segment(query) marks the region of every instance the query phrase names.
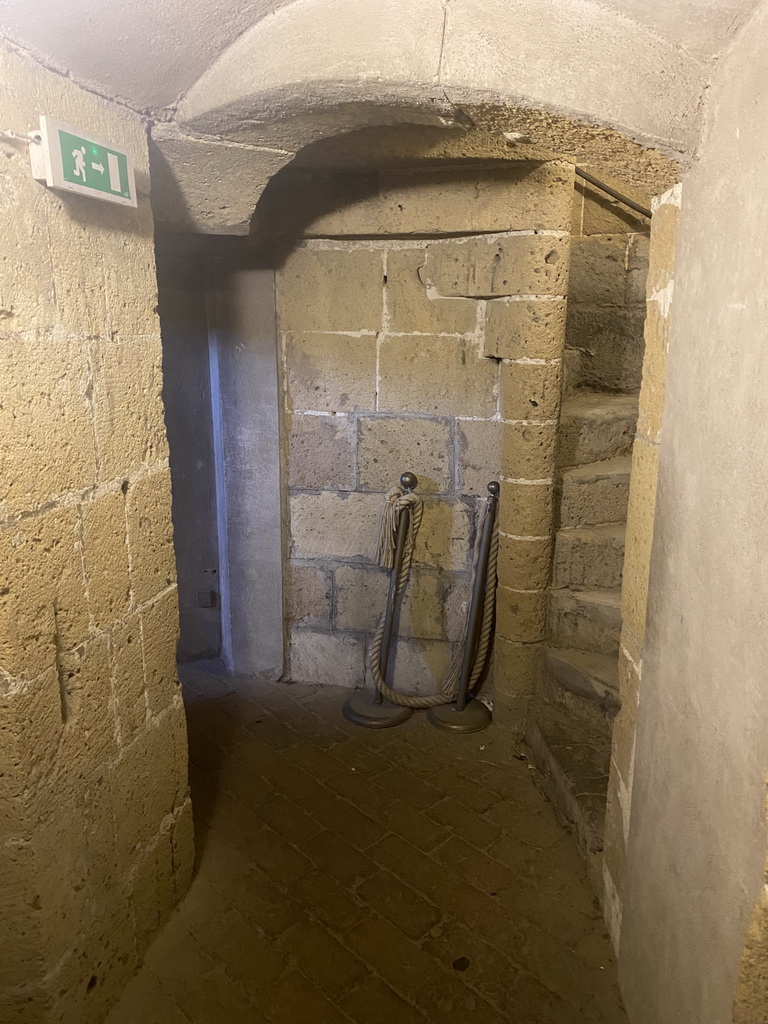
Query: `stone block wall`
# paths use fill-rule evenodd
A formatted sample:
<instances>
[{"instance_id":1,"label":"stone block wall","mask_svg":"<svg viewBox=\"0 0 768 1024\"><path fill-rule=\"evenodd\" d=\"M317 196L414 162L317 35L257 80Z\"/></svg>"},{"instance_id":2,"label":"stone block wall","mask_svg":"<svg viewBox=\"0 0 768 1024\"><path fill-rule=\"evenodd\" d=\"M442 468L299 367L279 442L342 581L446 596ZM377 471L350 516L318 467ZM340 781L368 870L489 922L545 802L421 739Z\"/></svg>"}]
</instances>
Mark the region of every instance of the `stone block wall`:
<instances>
[{"instance_id":1,"label":"stone block wall","mask_svg":"<svg viewBox=\"0 0 768 1024\"><path fill-rule=\"evenodd\" d=\"M135 160L140 199L137 211L52 192L31 178L26 145L2 141L3 175L0 181L0 373L3 397L0 403L0 768L0 1018L5 1024L100 1023L159 925L187 887L193 856L191 812L187 789L185 724L175 667L177 607L170 515L170 487L161 395L161 355L156 296L145 125L139 116L87 92L12 50L0 49L0 124L22 134L35 128L42 112L127 147Z\"/></svg>"},{"instance_id":2,"label":"stone block wall","mask_svg":"<svg viewBox=\"0 0 768 1024\"><path fill-rule=\"evenodd\" d=\"M622 911L622 900L634 770L635 736L644 651L651 549L653 535L671 306L674 283L674 268L682 188L679 184L655 200L650 243L650 260L647 278L647 317L645 325L645 348L636 437L633 446L621 603L622 627L619 655L619 676L621 709L614 723L611 766L605 829L603 866L604 908L615 948L618 952Z\"/></svg>"},{"instance_id":3,"label":"stone block wall","mask_svg":"<svg viewBox=\"0 0 768 1024\"><path fill-rule=\"evenodd\" d=\"M643 367L646 275L648 266L649 222L581 179L577 179L572 230L571 268L566 339L566 361L569 390L580 388L596 391L635 393L640 389ZM617 184L617 188L633 197L625 184Z\"/></svg>"},{"instance_id":4,"label":"stone block wall","mask_svg":"<svg viewBox=\"0 0 768 1024\"><path fill-rule=\"evenodd\" d=\"M366 650L386 600L387 574L373 563L378 524L386 492L406 469L416 473L425 506L413 577L400 621L394 682L406 691L433 692L463 631L478 503L489 479L502 479L501 521L502 541L495 676L495 706L517 730L523 728L525 704L534 689L543 639L551 546L554 455L560 397L573 192L573 169L559 165L530 163L491 168L457 167L353 176L283 175L271 185L260 213L262 230L282 236L288 253L277 274L278 325L282 348L289 501L291 676L296 680L356 686L365 680Z\"/></svg>"}]
</instances>

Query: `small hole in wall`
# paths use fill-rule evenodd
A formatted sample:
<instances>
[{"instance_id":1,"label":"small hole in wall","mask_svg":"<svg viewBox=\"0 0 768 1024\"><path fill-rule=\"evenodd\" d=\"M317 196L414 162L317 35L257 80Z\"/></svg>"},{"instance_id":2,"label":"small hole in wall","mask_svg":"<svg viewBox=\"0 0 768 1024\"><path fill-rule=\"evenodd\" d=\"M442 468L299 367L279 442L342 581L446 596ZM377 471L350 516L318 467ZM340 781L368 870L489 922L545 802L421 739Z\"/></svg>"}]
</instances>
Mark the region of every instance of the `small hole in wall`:
<instances>
[{"instance_id":1,"label":"small hole in wall","mask_svg":"<svg viewBox=\"0 0 768 1024\"><path fill-rule=\"evenodd\" d=\"M121 490L124 495L126 495L128 491L129 483L127 479L123 479L121 486Z\"/></svg>"},{"instance_id":2,"label":"small hole in wall","mask_svg":"<svg viewBox=\"0 0 768 1024\"><path fill-rule=\"evenodd\" d=\"M97 976L93 975L90 979L87 984L86 989L87 992L90 992L96 987L98 980Z\"/></svg>"},{"instance_id":3,"label":"small hole in wall","mask_svg":"<svg viewBox=\"0 0 768 1024\"><path fill-rule=\"evenodd\" d=\"M537 401L530 399L532 400L529 400L531 405L534 407L538 407L539 403Z\"/></svg>"},{"instance_id":4,"label":"small hole in wall","mask_svg":"<svg viewBox=\"0 0 768 1024\"><path fill-rule=\"evenodd\" d=\"M386 285L388 281L388 275L385 274L383 277L383 283Z\"/></svg>"}]
</instances>

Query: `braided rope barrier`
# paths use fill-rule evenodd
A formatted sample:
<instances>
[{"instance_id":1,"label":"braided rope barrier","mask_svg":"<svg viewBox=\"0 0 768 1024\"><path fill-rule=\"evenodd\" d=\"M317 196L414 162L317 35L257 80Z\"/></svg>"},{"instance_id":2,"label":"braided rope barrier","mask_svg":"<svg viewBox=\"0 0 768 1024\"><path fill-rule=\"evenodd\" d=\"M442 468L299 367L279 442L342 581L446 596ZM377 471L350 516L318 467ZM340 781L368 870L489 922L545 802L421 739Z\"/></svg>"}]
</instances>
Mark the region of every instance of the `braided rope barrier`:
<instances>
[{"instance_id":1,"label":"braided rope barrier","mask_svg":"<svg viewBox=\"0 0 768 1024\"><path fill-rule=\"evenodd\" d=\"M401 512L407 508L410 512L410 522L405 544L401 569L394 588L393 599L396 607L407 586L414 553L416 539L423 515L423 502L420 497L397 486L388 492L381 524L377 554L379 565L392 569L395 537ZM369 653L369 666L376 689L393 704L416 709L424 709L450 703L456 700L465 645L473 640L468 636L469 612L462 642L457 649L438 693L424 696L404 694L390 687L381 675L380 660L386 613L381 616ZM482 617L469 685L470 692L482 673L491 639L496 590L499 546L498 526L495 520L491 542L484 589ZM479 563L481 541L485 520L491 510L490 499L485 497L482 501L482 510L477 530L473 557L471 591L482 568Z\"/></svg>"}]
</instances>

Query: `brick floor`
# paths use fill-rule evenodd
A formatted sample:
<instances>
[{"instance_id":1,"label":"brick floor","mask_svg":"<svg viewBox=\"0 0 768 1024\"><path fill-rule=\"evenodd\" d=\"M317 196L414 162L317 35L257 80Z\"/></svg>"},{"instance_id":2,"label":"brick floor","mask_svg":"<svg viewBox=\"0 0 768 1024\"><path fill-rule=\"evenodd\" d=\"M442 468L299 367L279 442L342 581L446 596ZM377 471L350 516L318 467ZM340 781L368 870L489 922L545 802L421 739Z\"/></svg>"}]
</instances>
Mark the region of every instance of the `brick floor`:
<instances>
[{"instance_id":1,"label":"brick floor","mask_svg":"<svg viewBox=\"0 0 768 1024\"><path fill-rule=\"evenodd\" d=\"M190 892L150 949L145 964L107 1020L113 1024L468 1024L625 1024L608 941L572 837L563 831L534 783L531 768L496 730L460 738L435 731L420 714L399 728L377 732L350 726L340 715L345 690L284 685L261 686L219 678L196 666L184 672L191 757L190 781L197 820L198 870Z\"/></svg>"}]
</instances>

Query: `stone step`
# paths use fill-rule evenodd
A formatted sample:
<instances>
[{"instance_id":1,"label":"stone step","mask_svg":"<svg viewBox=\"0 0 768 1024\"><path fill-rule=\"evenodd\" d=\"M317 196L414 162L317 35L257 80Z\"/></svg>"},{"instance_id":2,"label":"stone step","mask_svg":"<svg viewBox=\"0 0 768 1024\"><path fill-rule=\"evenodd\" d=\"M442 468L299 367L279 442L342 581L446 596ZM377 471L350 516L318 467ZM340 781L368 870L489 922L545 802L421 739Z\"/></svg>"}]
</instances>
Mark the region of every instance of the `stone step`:
<instances>
[{"instance_id":1,"label":"stone step","mask_svg":"<svg viewBox=\"0 0 768 1024\"><path fill-rule=\"evenodd\" d=\"M621 586L624 552L625 524L609 524L605 525L561 529L556 533L552 581L555 588L570 587L576 589L594 588L601 589L617 588Z\"/></svg>"},{"instance_id":2,"label":"stone step","mask_svg":"<svg viewBox=\"0 0 768 1024\"><path fill-rule=\"evenodd\" d=\"M549 607L549 630L553 646L578 649L584 651L609 655L618 653L621 627L620 590L575 590L567 588L554 589L550 590Z\"/></svg>"},{"instance_id":3,"label":"stone step","mask_svg":"<svg viewBox=\"0 0 768 1024\"><path fill-rule=\"evenodd\" d=\"M611 715L615 715L620 708L618 670L618 659L612 655L606 655L569 648L549 648L546 652L546 664L549 673L557 685L573 694L597 704Z\"/></svg>"},{"instance_id":4,"label":"stone step","mask_svg":"<svg viewBox=\"0 0 768 1024\"><path fill-rule=\"evenodd\" d=\"M595 392L585 392L569 397L563 404L561 412L557 459L560 467L577 466L630 455L636 427L638 400L636 396Z\"/></svg>"},{"instance_id":5,"label":"stone step","mask_svg":"<svg viewBox=\"0 0 768 1024\"><path fill-rule=\"evenodd\" d=\"M541 704L534 709L527 724L526 741L538 771L534 777L549 799L574 830L596 894L602 897L602 852L611 749L611 722L589 715L582 717L551 704Z\"/></svg>"},{"instance_id":6,"label":"stone step","mask_svg":"<svg viewBox=\"0 0 768 1024\"><path fill-rule=\"evenodd\" d=\"M575 527L613 523L622 523L626 522L631 464L631 457L625 456L570 468L562 472L560 486L559 519L560 527Z\"/></svg>"},{"instance_id":7,"label":"stone step","mask_svg":"<svg viewBox=\"0 0 768 1024\"><path fill-rule=\"evenodd\" d=\"M571 396L582 388L582 351L577 348L570 348L566 347L563 353L563 394L564 398Z\"/></svg>"}]
</instances>

